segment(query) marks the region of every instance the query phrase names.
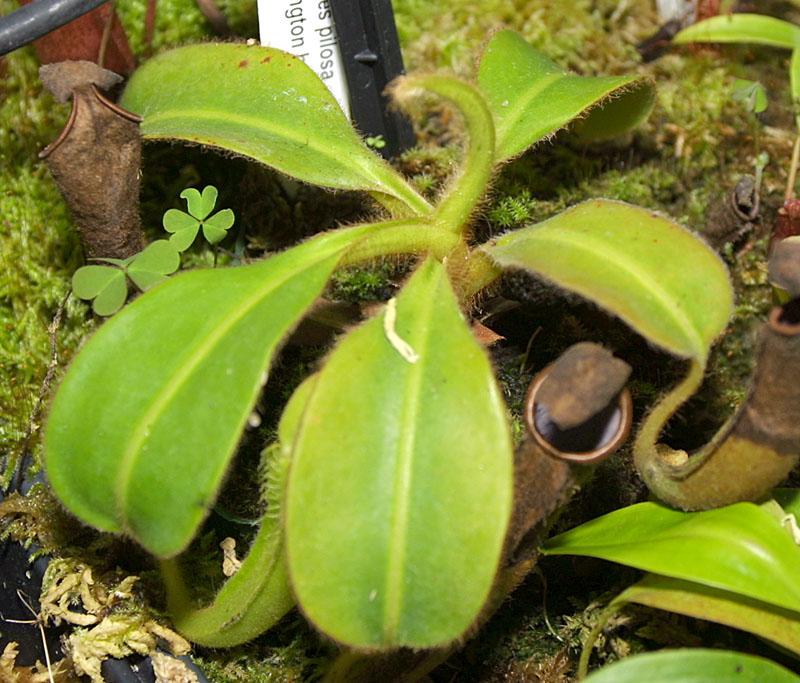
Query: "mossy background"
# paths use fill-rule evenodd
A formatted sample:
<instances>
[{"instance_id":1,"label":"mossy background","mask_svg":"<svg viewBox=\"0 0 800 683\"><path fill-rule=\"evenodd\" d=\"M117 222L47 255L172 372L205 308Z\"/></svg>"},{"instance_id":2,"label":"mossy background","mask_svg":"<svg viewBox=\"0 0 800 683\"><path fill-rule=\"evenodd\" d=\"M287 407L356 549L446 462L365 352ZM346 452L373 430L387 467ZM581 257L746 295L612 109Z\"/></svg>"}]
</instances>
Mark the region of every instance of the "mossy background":
<instances>
[{"instance_id":1,"label":"mossy background","mask_svg":"<svg viewBox=\"0 0 800 683\"><path fill-rule=\"evenodd\" d=\"M583 199L600 196L620 199L664 212L691 229L704 232L713 204L723 200L742 174L754 172L757 153L767 151L760 224L743 240L722 250L731 267L738 303L733 321L715 351L704 388L672 424L669 437L675 445L696 446L705 441L743 398L751 368L754 333L772 302L764 265L767 237L781 200L794 131L788 89L788 52L748 47L681 49L643 65L635 46L660 27L652 0L520 0L394 1L407 70L445 70L470 79L481 47L495 28L511 27L561 65L582 74L639 73L655 80L659 95L651 118L633 134L603 146L581 147L564 131L512 163L498 176L474 231L483 237L543 219ZM26 446L38 460L40 418L31 419L51 357L50 325L70 288L70 277L83 259L67 210L37 153L56 136L69 111L41 90L33 51L28 47L0 60L0 446L6 477ZM570 681L582 636L595 621L601 604L634 580L635 573L590 560L548 559L541 564L543 578L533 574L476 639L433 674L434 681ZM300 187L243 161L174 146L152 145L146 149L141 211L146 228L156 235L162 212L178 204L177 195L186 185L215 183L220 189L220 206L234 206L240 221L222 259L227 262L281 247L315 230L369 215L375 208L359 196ZM570 344L582 340L601 341L635 366L633 385L638 414L682 373L682 364L652 350L620 324L591 307L522 276L507 277L496 293L522 303L513 313L495 316L488 323L508 338L493 354L511 411L518 415L525 388L533 373ZM301 681L317 677L335 652L295 614L254 643L227 651L202 651L198 654L212 681ZM601 660L665 645L723 645L742 650L764 651L759 641L712 625L642 609L624 611L600 651ZM434 194L458 161L459 121L446 107L433 103L420 110L416 125L421 146L404 154L398 162L424 192ZM123 0L117 7L136 53L141 58L172 45L211 38L210 28L194 0L160 0L153 45L144 43L145 0ZM564 527L640 499L645 494L622 454L602 467L561 521ZM248 436L239 472L252 472L283 400L324 349L288 349L271 381L282 382L278 397L264 399L264 428ZM337 274L329 295L351 302L387 299L408 268L402 261L387 261ZM69 298L55 336L58 359L56 382L72 355L98 324L84 303ZM732 97L736 77L761 81L768 93L769 109L757 118ZM253 0L220 1L237 36L256 37L257 25ZM234 474L223 507L245 516L257 493ZM763 2L758 10L798 22L800 15L789 3ZM206 539L197 544L198 561L217 566L216 545ZM192 259L196 265L209 264L211 253L199 250ZM13 10L15 2L0 0L0 14Z\"/></svg>"}]
</instances>

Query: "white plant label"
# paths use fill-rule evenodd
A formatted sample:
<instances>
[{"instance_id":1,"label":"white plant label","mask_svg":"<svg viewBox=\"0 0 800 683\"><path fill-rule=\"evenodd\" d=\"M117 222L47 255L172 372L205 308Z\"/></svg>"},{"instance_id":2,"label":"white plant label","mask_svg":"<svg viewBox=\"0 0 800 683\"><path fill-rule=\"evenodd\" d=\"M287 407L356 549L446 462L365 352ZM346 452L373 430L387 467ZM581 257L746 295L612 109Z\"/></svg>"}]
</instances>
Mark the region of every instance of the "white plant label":
<instances>
[{"instance_id":1,"label":"white plant label","mask_svg":"<svg viewBox=\"0 0 800 683\"><path fill-rule=\"evenodd\" d=\"M349 104L348 89L330 4L336 0L258 0L258 12L261 44L288 52L301 59L316 72L332 93L345 113L349 118Z\"/></svg>"}]
</instances>

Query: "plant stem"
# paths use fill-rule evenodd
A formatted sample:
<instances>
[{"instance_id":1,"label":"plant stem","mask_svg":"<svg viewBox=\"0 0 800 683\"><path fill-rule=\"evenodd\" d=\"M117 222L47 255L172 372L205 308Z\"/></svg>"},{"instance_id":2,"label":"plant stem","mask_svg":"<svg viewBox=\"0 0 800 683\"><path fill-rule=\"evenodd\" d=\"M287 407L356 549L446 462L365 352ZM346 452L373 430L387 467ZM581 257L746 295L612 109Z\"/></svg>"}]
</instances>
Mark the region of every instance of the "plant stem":
<instances>
[{"instance_id":1,"label":"plant stem","mask_svg":"<svg viewBox=\"0 0 800 683\"><path fill-rule=\"evenodd\" d=\"M798 165L800 158L800 49L793 49L790 62L790 89L795 116L796 129L797 131L790 165L785 196L786 201L793 199L795 195L795 187Z\"/></svg>"},{"instance_id":2,"label":"plant stem","mask_svg":"<svg viewBox=\"0 0 800 683\"><path fill-rule=\"evenodd\" d=\"M468 137L468 142L460 170L436 208L434 215L435 222L445 229L459 234L464 232L468 226L471 214L487 189L494 163L495 141L495 131L492 117L484 98L476 88L462 81L450 77L430 75L417 77L405 77L395 88L393 94L401 102L418 89L426 90L448 100L457 107L465 121Z\"/></svg>"},{"instance_id":3,"label":"plant stem","mask_svg":"<svg viewBox=\"0 0 800 683\"><path fill-rule=\"evenodd\" d=\"M263 521L247 555L236 573L228 578L211 603L201 607L194 605L185 582L178 557L160 561L161 574L166 590L168 609L177 630L194 643L210 647L230 647L247 641L272 627L295 605L289 586L279 518L266 516Z\"/></svg>"},{"instance_id":4,"label":"plant stem","mask_svg":"<svg viewBox=\"0 0 800 683\"><path fill-rule=\"evenodd\" d=\"M374 232L367 235L347 250L343 256L339 266L345 266L383 256L406 253L418 254L428 253L440 260L446 256L463 241L459 236L418 220L405 221L401 220L379 224ZM361 226L356 226L352 230L358 230Z\"/></svg>"},{"instance_id":5,"label":"plant stem","mask_svg":"<svg viewBox=\"0 0 800 683\"><path fill-rule=\"evenodd\" d=\"M600 615L597 622L585 639L582 644L582 649L576 674L577 681L583 680L587 676L591 656L595 643L610 619L623 607L625 603L612 601Z\"/></svg>"},{"instance_id":6,"label":"plant stem","mask_svg":"<svg viewBox=\"0 0 800 683\"><path fill-rule=\"evenodd\" d=\"M799 161L800 163L800 131L796 135L789 170L789 176L787 182L784 200L788 201L794 198L795 194L795 188L798 166Z\"/></svg>"},{"instance_id":7,"label":"plant stem","mask_svg":"<svg viewBox=\"0 0 800 683\"><path fill-rule=\"evenodd\" d=\"M393 175L386 178L386 182L396 193L392 195L375 191L369 194L388 211L393 218L402 218L414 216L425 217L430 216L433 212L433 207L406 182L398 176L397 183Z\"/></svg>"},{"instance_id":8,"label":"plant stem","mask_svg":"<svg viewBox=\"0 0 800 683\"><path fill-rule=\"evenodd\" d=\"M462 300L468 300L481 290L488 286L500 277L503 271L485 254L477 249L469 253L466 261L456 279L456 284L460 286L460 293Z\"/></svg>"},{"instance_id":9,"label":"plant stem","mask_svg":"<svg viewBox=\"0 0 800 683\"><path fill-rule=\"evenodd\" d=\"M178 558L171 558L167 559L160 559L159 564L162 580L165 586L167 601L167 608L171 615L179 615L191 610L191 601L188 588L185 582Z\"/></svg>"}]
</instances>

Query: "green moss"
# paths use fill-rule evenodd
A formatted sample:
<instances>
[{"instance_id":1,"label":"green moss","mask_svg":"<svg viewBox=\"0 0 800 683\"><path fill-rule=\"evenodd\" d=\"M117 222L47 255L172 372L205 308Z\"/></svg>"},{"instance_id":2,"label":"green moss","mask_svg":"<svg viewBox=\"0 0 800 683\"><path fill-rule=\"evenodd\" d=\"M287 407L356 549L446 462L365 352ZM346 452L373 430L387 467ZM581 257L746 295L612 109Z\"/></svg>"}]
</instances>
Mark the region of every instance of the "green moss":
<instances>
[{"instance_id":1,"label":"green moss","mask_svg":"<svg viewBox=\"0 0 800 683\"><path fill-rule=\"evenodd\" d=\"M254 0L218 0L217 4L220 9L226 16L230 29L236 36L248 38L258 38L259 36L257 5Z\"/></svg>"},{"instance_id":2,"label":"green moss","mask_svg":"<svg viewBox=\"0 0 800 683\"><path fill-rule=\"evenodd\" d=\"M617 0L577 0L567 3L555 3L548 0L526 0L477 2L473 0L456 0L444 6L424 0L397 0L394 5L399 34L404 48L406 66L411 69L450 68L463 77L473 73L476 53L493 30L504 27L515 29L536 46L564 66L585 73L607 72L616 73L627 70L639 61L633 45L657 29L657 19L648 0L634 0L626 3L622 10Z\"/></svg>"},{"instance_id":3,"label":"green moss","mask_svg":"<svg viewBox=\"0 0 800 683\"><path fill-rule=\"evenodd\" d=\"M215 683L300 683L305 681L318 680L332 653L319 640L298 614L294 613L289 615L270 633L246 645L223 650L201 652L194 658L202 667L208 678Z\"/></svg>"},{"instance_id":4,"label":"green moss","mask_svg":"<svg viewBox=\"0 0 800 683\"><path fill-rule=\"evenodd\" d=\"M338 271L334 274L329 287L330 296L336 300L357 303L389 299L394 291L398 271L397 266L387 260L370 265L345 268Z\"/></svg>"},{"instance_id":5,"label":"green moss","mask_svg":"<svg viewBox=\"0 0 800 683\"><path fill-rule=\"evenodd\" d=\"M157 4L156 19L150 51L156 52L169 47L205 39L211 35L210 26L194 0L160 0ZM116 4L116 10L124 27L134 54L140 57L148 53L148 47L145 43L145 21L147 0L128 0Z\"/></svg>"}]
</instances>

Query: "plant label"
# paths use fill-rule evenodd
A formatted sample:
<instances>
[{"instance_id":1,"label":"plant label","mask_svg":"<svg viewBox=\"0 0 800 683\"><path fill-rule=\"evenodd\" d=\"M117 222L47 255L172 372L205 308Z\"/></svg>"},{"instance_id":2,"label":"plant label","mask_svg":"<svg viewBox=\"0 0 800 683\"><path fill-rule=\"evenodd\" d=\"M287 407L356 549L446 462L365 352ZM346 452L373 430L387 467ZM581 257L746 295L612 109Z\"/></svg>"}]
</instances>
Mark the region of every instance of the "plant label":
<instances>
[{"instance_id":1,"label":"plant label","mask_svg":"<svg viewBox=\"0 0 800 683\"><path fill-rule=\"evenodd\" d=\"M258 0L258 11L261 44L288 52L301 59L316 72L332 93L347 116L350 117L348 87L331 6L333 0Z\"/></svg>"}]
</instances>

